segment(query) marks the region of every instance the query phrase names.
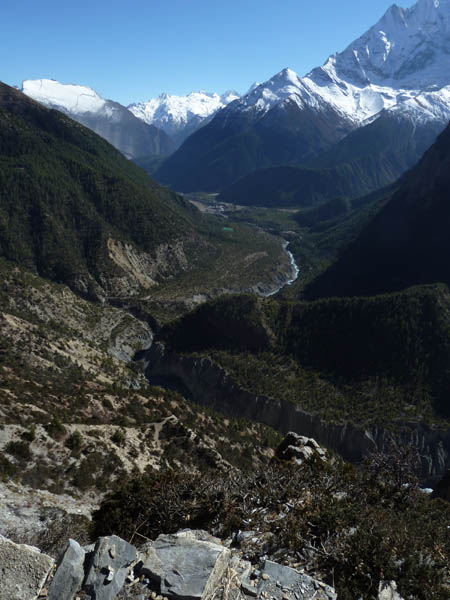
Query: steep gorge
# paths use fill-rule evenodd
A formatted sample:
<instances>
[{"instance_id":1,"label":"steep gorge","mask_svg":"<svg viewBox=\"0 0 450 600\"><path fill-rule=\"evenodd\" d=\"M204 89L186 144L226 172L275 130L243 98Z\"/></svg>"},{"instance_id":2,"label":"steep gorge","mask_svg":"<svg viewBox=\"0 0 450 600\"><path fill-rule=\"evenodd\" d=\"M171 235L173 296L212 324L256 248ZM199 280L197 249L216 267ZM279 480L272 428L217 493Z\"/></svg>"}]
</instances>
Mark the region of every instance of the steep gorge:
<instances>
[{"instance_id":1,"label":"steep gorge","mask_svg":"<svg viewBox=\"0 0 450 600\"><path fill-rule=\"evenodd\" d=\"M235 418L242 418L260 422L284 433L291 431L316 439L319 443L337 452L345 459L357 464L369 453L375 450L386 450L389 444L406 445L411 444L418 448L421 458L421 480L424 485L433 485L450 466L450 429L435 428L422 423L394 422L391 427L370 426L366 428L356 426L349 423L343 424L328 423L319 416L310 414L294 404L280 398L276 399L263 395L257 395L239 386L229 375L225 369L207 357L190 356L168 351L162 343L157 342L147 351L139 356L146 362L146 374L151 383L154 380L180 383L195 402Z\"/></svg>"}]
</instances>

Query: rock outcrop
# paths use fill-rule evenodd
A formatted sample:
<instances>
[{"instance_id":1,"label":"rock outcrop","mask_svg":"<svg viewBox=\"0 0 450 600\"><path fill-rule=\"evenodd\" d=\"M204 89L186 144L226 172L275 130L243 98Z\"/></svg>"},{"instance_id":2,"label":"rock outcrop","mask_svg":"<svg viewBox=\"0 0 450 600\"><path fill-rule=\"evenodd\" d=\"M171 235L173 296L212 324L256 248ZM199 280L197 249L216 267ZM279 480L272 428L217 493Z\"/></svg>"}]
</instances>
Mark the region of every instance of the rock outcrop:
<instances>
[{"instance_id":1,"label":"rock outcrop","mask_svg":"<svg viewBox=\"0 0 450 600\"><path fill-rule=\"evenodd\" d=\"M318 444L315 439L303 436L291 431L285 437L285 438L277 448L276 453L277 458L284 461L292 461L299 465L301 465L304 461L315 457L321 460L326 460L327 451Z\"/></svg>"},{"instance_id":2,"label":"rock outcrop","mask_svg":"<svg viewBox=\"0 0 450 600\"><path fill-rule=\"evenodd\" d=\"M332 588L294 569L266 560L262 567L260 575L256 580L255 597L260 598L272 598L278 600L314 599L319 600L336 600L337 596Z\"/></svg>"},{"instance_id":3,"label":"rock outcrop","mask_svg":"<svg viewBox=\"0 0 450 600\"><path fill-rule=\"evenodd\" d=\"M404 600L397 591L397 585L395 581L381 581L379 585L378 600Z\"/></svg>"},{"instance_id":4,"label":"rock outcrop","mask_svg":"<svg viewBox=\"0 0 450 600\"><path fill-rule=\"evenodd\" d=\"M88 556L87 561L87 572L83 587L91 596L92 600L113 600L124 585L126 577L130 574L131 569L136 562L137 556L137 551L135 547L123 540L117 536L100 537L95 546L92 557Z\"/></svg>"},{"instance_id":5,"label":"rock outcrop","mask_svg":"<svg viewBox=\"0 0 450 600\"><path fill-rule=\"evenodd\" d=\"M68 542L54 575L50 574L54 560L42 554L36 549L25 546L19 546L4 538L0 538L0 600L36 600L42 589L47 577L48 600L73 600L79 598L94 600L202 600L243 600L272 598L276 600L336 600L337 596L331 587L295 569L264 559L254 569L249 561L243 560L239 549L231 549L220 540L203 531L182 530L176 534L159 536L156 540L147 543L139 550L117 536L100 537L94 546L82 548L73 539Z\"/></svg>"},{"instance_id":6,"label":"rock outcrop","mask_svg":"<svg viewBox=\"0 0 450 600\"><path fill-rule=\"evenodd\" d=\"M86 552L75 540L70 539L57 567L57 570L49 589L48 600L73 600L77 592L80 588L83 582L85 574L84 569L85 556Z\"/></svg>"},{"instance_id":7,"label":"rock outcrop","mask_svg":"<svg viewBox=\"0 0 450 600\"><path fill-rule=\"evenodd\" d=\"M160 535L155 542L151 542L142 549L142 565L139 569L139 573L146 576L158 585L160 594L168 598L176 598L180 600L203 600L212 596L230 562L230 551L221 544L220 540L198 531L185 531L174 535Z\"/></svg>"}]
</instances>

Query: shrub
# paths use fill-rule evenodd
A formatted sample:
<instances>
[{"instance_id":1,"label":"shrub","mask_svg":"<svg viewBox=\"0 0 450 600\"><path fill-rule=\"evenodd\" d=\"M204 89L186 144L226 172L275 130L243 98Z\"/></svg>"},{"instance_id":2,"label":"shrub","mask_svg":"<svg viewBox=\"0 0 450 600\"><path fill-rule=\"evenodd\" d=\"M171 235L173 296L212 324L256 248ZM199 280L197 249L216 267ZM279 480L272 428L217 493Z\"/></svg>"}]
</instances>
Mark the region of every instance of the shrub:
<instances>
[{"instance_id":1,"label":"shrub","mask_svg":"<svg viewBox=\"0 0 450 600\"><path fill-rule=\"evenodd\" d=\"M2 453L0 453L0 479L3 481L7 481L10 477L14 477L17 473L18 469L17 466L10 462L6 456Z\"/></svg>"},{"instance_id":2,"label":"shrub","mask_svg":"<svg viewBox=\"0 0 450 600\"><path fill-rule=\"evenodd\" d=\"M78 452L81 448L83 443L83 438L81 433L77 430L75 430L67 439L65 443L66 447L67 447L74 452Z\"/></svg>"},{"instance_id":3,"label":"shrub","mask_svg":"<svg viewBox=\"0 0 450 600\"><path fill-rule=\"evenodd\" d=\"M24 432L22 434L22 438L26 441L32 442L35 440L36 434L36 428L35 424L31 424L28 429Z\"/></svg>"},{"instance_id":4,"label":"shrub","mask_svg":"<svg viewBox=\"0 0 450 600\"><path fill-rule=\"evenodd\" d=\"M111 441L118 446L122 446L125 442L125 435L123 431L119 429L117 429L111 437Z\"/></svg>"},{"instance_id":5,"label":"shrub","mask_svg":"<svg viewBox=\"0 0 450 600\"><path fill-rule=\"evenodd\" d=\"M272 548L281 549L296 562L301 561L309 568L328 575L328 583L334 582L340 599L376 598L379 580L396 579L402 596L419 600L442 599L449 597L448 581L450 560L450 542L447 527L450 522L450 504L431 500L419 490L409 469L398 463L400 454L387 457L377 454L360 470L341 462L330 465L318 460L307 461L300 468L278 464L262 472L209 472L195 476L177 472L151 473L141 477L137 474L121 483L103 502L100 508L93 516L93 535L117 534L127 539L144 536L152 539L162 533L170 533L186 527L206 529L215 535L226 537L240 530L251 529L272 535ZM257 546L249 559L258 559L260 551Z\"/></svg>"},{"instance_id":6,"label":"shrub","mask_svg":"<svg viewBox=\"0 0 450 600\"><path fill-rule=\"evenodd\" d=\"M6 445L5 450L9 454L13 456L18 460L29 461L31 458L30 443L25 441L11 441Z\"/></svg>"},{"instance_id":7,"label":"shrub","mask_svg":"<svg viewBox=\"0 0 450 600\"><path fill-rule=\"evenodd\" d=\"M59 440L66 435L66 429L65 427L57 416L53 415L51 422L45 426L46 431L54 440Z\"/></svg>"}]
</instances>

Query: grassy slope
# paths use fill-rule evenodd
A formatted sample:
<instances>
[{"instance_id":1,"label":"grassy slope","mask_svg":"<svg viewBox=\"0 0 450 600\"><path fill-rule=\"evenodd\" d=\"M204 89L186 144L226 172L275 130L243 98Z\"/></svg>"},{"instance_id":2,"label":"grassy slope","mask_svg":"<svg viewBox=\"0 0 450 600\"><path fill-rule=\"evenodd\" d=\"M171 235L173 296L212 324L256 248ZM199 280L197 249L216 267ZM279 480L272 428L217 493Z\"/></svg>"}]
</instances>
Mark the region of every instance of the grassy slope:
<instances>
[{"instance_id":1,"label":"grassy slope","mask_svg":"<svg viewBox=\"0 0 450 600\"><path fill-rule=\"evenodd\" d=\"M52 283L0 259L2 286L0 293L0 478L12 477L27 484L61 493L65 491L101 492L131 467L129 461L143 473L146 463L192 471L208 469L208 446L236 466L251 465L266 461L266 454L280 436L268 428L242 421L225 420L219 415L190 404L176 394L149 386L135 364L126 365L115 359L110 350L119 328L139 325L125 311L81 299L64 285ZM168 428L157 449L151 442L152 423L160 422L171 415L179 417L180 426ZM190 443L187 427L194 428L202 444ZM7 446L9 431L13 431L17 448ZM71 437L75 430L81 431L83 439L79 443ZM42 425L51 437L40 439ZM250 440L255 452L249 455L247 444ZM139 326L135 341L139 345ZM31 434L37 426L40 434ZM44 450L48 442L51 446L50 451ZM122 445L127 451L123 456Z\"/></svg>"}]
</instances>

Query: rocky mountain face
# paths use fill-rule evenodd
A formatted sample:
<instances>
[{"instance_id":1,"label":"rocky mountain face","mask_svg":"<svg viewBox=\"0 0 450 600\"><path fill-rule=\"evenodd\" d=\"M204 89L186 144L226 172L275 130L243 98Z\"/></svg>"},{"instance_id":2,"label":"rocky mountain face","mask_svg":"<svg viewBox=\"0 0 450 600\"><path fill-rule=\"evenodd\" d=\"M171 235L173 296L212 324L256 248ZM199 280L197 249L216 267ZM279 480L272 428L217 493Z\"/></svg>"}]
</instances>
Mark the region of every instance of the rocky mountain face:
<instances>
[{"instance_id":1,"label":"rocky mountain face","mask_svg":"<svg viewBox=\"0 0 450 600\"><path fill-rule=\"evenodd\" d=\"M362 165L366 181L363 190L347 183L346 192L350 196L371 191L378 185L387 185L416 162L437 134L442 131L450 118L449 93L448 41L450 34L450 6L448 1L419 0L411 9L404 9L394 6L367 32L342 52L331 56L322 67L316 68L303 78L286 69L227 107L202 132L191 138L155 173L157 178L183 191L201 190L216 191L221 190L249 174L262 168L284 165L299 165L305 163L315 169L349 166L355 170ZM243 187L251 194L256 188L244 180ZM284 183L275 171L273 175L281 191ZM392 146L392 131L398 141ZM375 138L379 140L375 149L371 147ZM298 190L301 195L302 181L300 176ZM409 131L404 139L405 126ZM321 157L328 150L330 155ZM343 152L342 147L352 150ZM358 130L357 138L352 132Z\"/></svg>"},{"instance_id":2,"label":"rocky mountain face","mask_svg":"<svg viewBox=\"0 0 450 600\"><path fill-rule=\"evenodd\" d=\"M421 452L420 478L425 484L434 486L450 463L450 431L445 428L432 428L419 423L405 421L396 423L396 427L385 427L374 424L363 427L357 424L348 423L330 423L319 415L306 411L289 400L276 399L268 395L254 393L235 379L219 364L205 356L201 359L169 352L159 344L155 344L148 354L149 367L146 374L151 380L155 377L162 381L179 380L195 401L231 416L241 418L259 421L285 434L291 429L302 432L306 436L313 438L325 447L332 449L349 461L355 463L361 462L365 456L377 450L385 452L391 444L398 446L414 445Z\"/></svg>"},{"instance_id":3,"label":"rocky mountain face","mask_svg":"<svg viewBox=\"0 0 450 600\"><path fill-rule=\"evenodd\" d=\"M377 449L385 451L390 442L400 446L412 444L420 449L421 477L424 482L436 482L450 463L450 443L448 389L448 314L450 297L444 285L411 288L405 292L369 298L333 298L317 302L263 303L247 295L224 298L204 305L161 330L147 353L147 374L150 381L179 381L192 399L232 416L259 420L285 434L291 428L312 437L351 461L359 462L365 454Z\"/></svg>"},{"instance_id":4,"label":"rocky mountain face","mask_svg":"<svg viewBox=\"0 0 450 600\"><path fill-rule=\"evenodd\" d=\"M186 96L180 96L170 95L165 93L156 98L143 102L131 104L128 108L137 118L166 132L178 146L188 137L201 127L207 124L218 111L239 98L239 93L228 91L221 95L214 93L202 92L192 92Z\"/></svg>"},{"instance_id":5,"label":"rocky mountain face","mask_svg":"<svg viewBox=\"0 0 450 600\"><path fill-rule=\"evenodd\" d=\"M152 124L145 123L138 119L123 106L116 102L104 99L89 87L69 84L62 84L54 80L42 79L38 80L25 80L22 85L22 93L50 108L62 111L70 117L89 128L109 142L129 159L145 156L166 156L175 150L175 145L171 138L162 130Z\"/></svg>"}]
</instances>

